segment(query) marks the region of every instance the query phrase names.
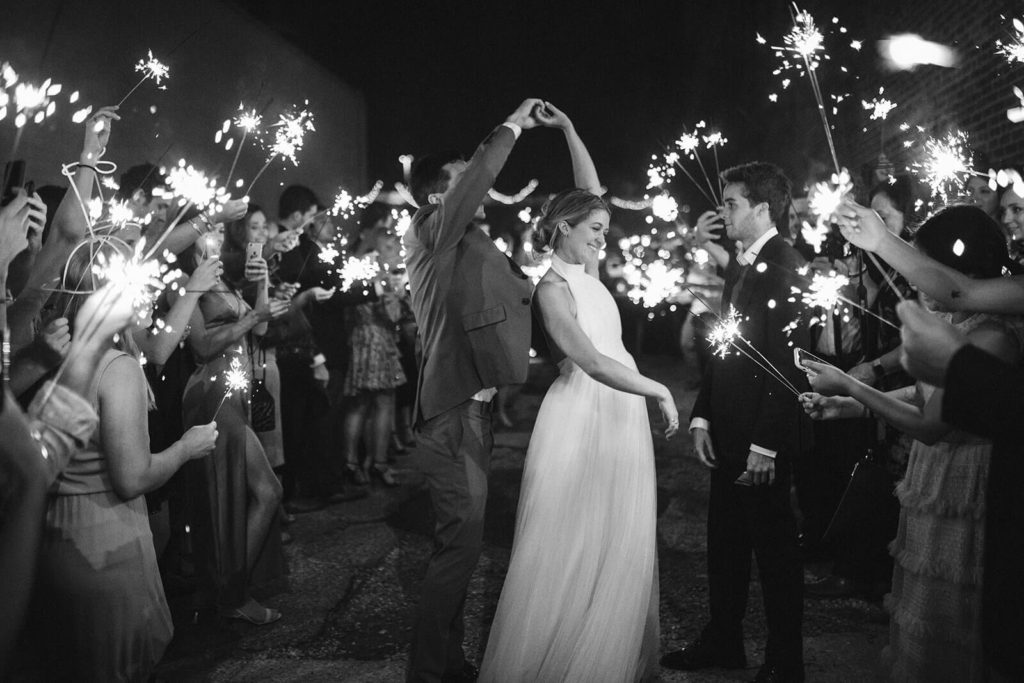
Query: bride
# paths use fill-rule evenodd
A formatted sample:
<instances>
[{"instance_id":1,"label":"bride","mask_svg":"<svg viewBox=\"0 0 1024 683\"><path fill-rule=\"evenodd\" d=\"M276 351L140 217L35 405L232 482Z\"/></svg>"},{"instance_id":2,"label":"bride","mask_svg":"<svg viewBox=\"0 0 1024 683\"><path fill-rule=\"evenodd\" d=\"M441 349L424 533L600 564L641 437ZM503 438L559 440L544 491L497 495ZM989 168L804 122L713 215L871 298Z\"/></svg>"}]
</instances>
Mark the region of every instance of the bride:
<instances>
[{"instance_id":1,"label":"bride","mask_svg":"<svg viewBox=\"0 0 1024 683\"><path fill-rule=\"evenodd\" d=\"M608 229L609 214L591 158L568 117L547 102L536 117L564 131L571 152L576 183L580 188L557 193L545 206L534 236L536 248L552 250L551 267L536 288L535 300L560 373L543 400L527 452L510 565L494 619L479 681L639 681L654 677L659 647L658 574L656 551L656 488L652 436L644 397L656 398L667 423L666 438L678 430L678 413L667 387L642 375L621 341L621 322L613 299L598 278L598 262Z\"/></svg>"}]
</instances>

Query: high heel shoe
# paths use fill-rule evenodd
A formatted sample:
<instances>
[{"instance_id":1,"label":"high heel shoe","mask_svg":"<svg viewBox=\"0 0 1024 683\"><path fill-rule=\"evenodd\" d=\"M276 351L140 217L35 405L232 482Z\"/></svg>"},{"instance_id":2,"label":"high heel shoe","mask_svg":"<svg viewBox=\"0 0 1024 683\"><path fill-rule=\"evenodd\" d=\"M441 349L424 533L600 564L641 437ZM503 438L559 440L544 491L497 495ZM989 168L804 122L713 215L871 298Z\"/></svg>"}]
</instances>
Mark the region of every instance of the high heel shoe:
<instances>
[{"instance_id":1,"label":"high heel shoe","mask_svg":"<svg viewBox=\"0 0 1024 683\"><path fill-rule=\"evenodd\" d=\"M345 476L352 481L352 483L358 486L366 486L369 482L369 477L367 473L356 464L350 462L345 464Z\"/></svg>"},{"instance_id":2,"label":"high heel shoe","mask_svg":"<svg viewBox=\"0 0 1024 683\"><path fill-rule=\"evenodd\" d=\"M399 483L395 477L394 472L388 464L373 464L367 469L367 473L371 478L377 478L385 485L389 487L399 486Z\"/></svg>"}]
</instances>

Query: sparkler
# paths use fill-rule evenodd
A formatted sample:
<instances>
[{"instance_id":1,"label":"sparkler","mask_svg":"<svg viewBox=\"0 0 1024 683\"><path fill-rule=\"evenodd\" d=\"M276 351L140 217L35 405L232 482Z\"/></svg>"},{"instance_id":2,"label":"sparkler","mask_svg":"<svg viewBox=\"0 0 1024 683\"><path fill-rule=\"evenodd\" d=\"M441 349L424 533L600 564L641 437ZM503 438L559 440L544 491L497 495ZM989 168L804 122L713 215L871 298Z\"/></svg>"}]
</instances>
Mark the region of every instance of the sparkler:
<instances>
[{"instance_id":1,"label":"sparkler","mask_svg":"<svg viewBox=\"0 0 1024 683\"><path fill-rule=\"evenodd\" d=\"M296 154L302 149L306 132L314 131L313 114L304 109L296 112L292 111L280 115L279 120L272 127L276 128L273 144L269 147L269 155L264 165L256 175L244 193L247 197L258 179L274 160L279 156L283 157L291 161L293 165L298 166Z\"/></svg>"},{"instance_id":2,"label":"sparkler","mask_svg":"<svg viewBox=\"0 0 1024 683\"><path fill-rule=\"evenodd\" d=\"M690 130L684 127L684 132L660 155L652 155L652 162L647 170L648 180L647 188L663 188L665 184L675 177L677 169L681 170L708 202L715 206L720 205L722 192L718 154L718 149L729 142L720 131L708 131L706 121L700 121ZM702 142L705 150L712 150L718 182L713 184L700 155ZM684 157L696 163L704 181L703 186L696 177L682 162Z\"/></svg>"},{"instance_id":3,"label":"sparkler","mask_svg":"<svg viewBox=\"0 0 1024 683\"><path fill-rule=\"evenodd\" d=\"M164 90L167 86L160 86L162 79L169 77L169 67L154 57L150 49L148 52L148 58L140 59L135 66L135 71L144 74L138 83L118 102L117 106L121 106L146 80L153 79L159 89Z\"/></svg>"},{"instance_id":4,"label":"sparkler","mask_svg":"<svg viewBox=\"0 0 1024 683\"><path fill-rule=\"evenodd\" d=\"M918 174L922 181L931 187L933 198L938 197L943 204L948 202L949 195L957 193L961 185L972 175L978 175L973 169L973 159L969 147L967 134L954 129L941 138L926 138L924 145L924 155L922 160L911 164L911 168Z\"/></svg>"},{"instance_id":5,"label":"sparkler","mask_svg":"<svg viewBox=\"0 0 1024 683\"><path fill-rule=\"evenodd\" d=\"M815 98L836 174L841 171L825 106L825 101L818 78L817 71L823 61L832 59L825 47L826 34L821 30L810 13L792 3L793 27L783 38L783 44L770 46L781 63L772 73L777 76L793 71L799 76L806 76ZM833 18L832 25L838 29L839 33L846 34L846 29L838 24L838 18ZM781 84L783 89L787 89L791 82L790 78L784 76ZM861 46L859 41L851 41L850 49L858 50ZM767 40L758 35L757 42L767 46ZM837 103L845 99L845 95L831 97ZM770 99L777 102L777 93L772 93Z\"/></svg>"},{"instance_id":6,"label":"sparkler","mask_svg":"<svg viewBox=\"0 0 1024 683\"><path fill-rule=\"evenodd\" d=\"M257 131L262 122L262 116L253 109L245 111L241 102L239 108L240 113L233 121L235 126L242 129L243 133L224 184L225 186L229 185L241 151L249 134Z\"/></svg>"},{"instance_id":7,"label":"sparkler","mask_svg":"<svg viewBox=\"0 0 1024 683\"><path fill-rule=\"evenodd\" d=\"M1009 64L1018 63L1024 63L1024 23L1020 19L1014 18L1012 22L1015 32L1007 42L997 39L995 42L998 53L1003 55Z\"/></svg>"},{"instance_id":8,"label":"sparkler","mask_svg":"<svg viewBox=\"0 0 1024 683\"><path fill-rule=\"evenodd\" d=\"M355 282L366 282L375 278L378 274L380 270L376 256L369 255L361 258L357 257L350 257L344 261L338 272L341 282L341 291L349 291Z\"/></svg>"},{"instance_id":9,"label":"sparkler","mask_svg":"<svg viewBox=\"0 0 1024 683\"><path fill-rule=\"evenodd\" d=\"M391 216L394 221L394 231L400 240L403 238L411 225L412 217L407 209L395 210L397 209L391 209Z\"/></svg>"},{"instance_id":10,"label":"sparkler","mask_svg":"<svg viewBox=\"0 0 1024 683\"><path fill-rule=\"evenodd\" d=\"M663 221L668 222L674 222L678 216L679 213L677 200L667 193L663 193L653 197L651 206L652 214Z\"/></svg>"},{"instance_id":11,"label":"sparkler","mask_svg":"<svg viewBox=\"0 0 1024 683\"><path fill-rule=\"evenodd\" d=\"M623 274L630 288L627 294L634 303L641 303L646 308L652 308L679 294L680 290L679 283L683 280L685 273L684 269L671 267L664 260L657 260L640 267L632 262L625 264Z\"/></svg>"},{"instance_id":12,"label":"sparkler","mask_svg":"<svg viewBox=\"0 0 1024 683\"><path fill-rule=\"evenodd\" d=\"M728 314L725 318L719 317L719 321L710 329L707 340L710 345L714 347L714 354L723 359L727 356L730 347L735 345L740 336L739 326L742 321L736 309L731 305Z\"/></svg>"},{"instance_id":13,"label":"sparkler","mask_svg":"<svg viewBox=\"0 0 1024 683\"><path fill-rule=\"evenodd\" d=\"M741 353L786 387L798 397L801 393L780 370L764 357L742 334L740 328L743 321L735 307L731 306L729 312L725 318L718 314L702 296L689 285L683 285L687 290L710 311L715 315L718 321L709 332L707 340L715 349L713 353L723 359L728 355L729 346ZM746 345L757 357L753 355L741 346L740 342Z\"/></svg>"},{"instance_id":14,"label":"sparkler","mask_svg":"<svg viewBox=\"0 0 1024 683\"><path fill-rule=\"evenodd\" d=\"M229 364L229 368L223 372L223 376L225 384L225 392L216 410L212 419L215 420L221 408L229 396L231 396L236 390L240 393L248 389L249 385L249 378L243 367L239 356L234 356Z\"/></svg>"}]
</instances>

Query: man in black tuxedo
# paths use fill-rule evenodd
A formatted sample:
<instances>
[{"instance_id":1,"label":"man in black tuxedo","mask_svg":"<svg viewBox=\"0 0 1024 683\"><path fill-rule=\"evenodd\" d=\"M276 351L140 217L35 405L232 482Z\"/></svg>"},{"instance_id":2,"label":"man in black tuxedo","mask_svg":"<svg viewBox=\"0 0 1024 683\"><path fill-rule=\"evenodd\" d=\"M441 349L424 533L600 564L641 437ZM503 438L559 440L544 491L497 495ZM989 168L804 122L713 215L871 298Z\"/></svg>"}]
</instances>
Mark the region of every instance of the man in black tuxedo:
<instances>
[{"instance_id":1,"label":"man in black tuxedo","mask_svg":"<svg viewBox=\"0 0 1024 683\"><path fill-rule=\"evenodd\" d=\"M984 571L982 583L982 641L991 681L1024 681L1024 618L1024 511L1021 496L1021 483L1024 479L1024 460L1020 453L1024 429L1024 412L1021 408L1024 374L968 343L963 333L911 302L903 302L897 309L902 322L903 366L914 377L935 386L944 387L942 421L994 441L986 497ZM920 290L940 303L945 309L1000 314L1024 314L1024 278L1018 276L976 280L935 261L886 230L879 216L870 209L848 201L839 211L842 233L855 245L878 255Z\"/></svg>"},{"instance_id":2,"label":"man in black tuxedo","mask_svg":"<svg viewBox=\"0 0 1024 683\"><path fill-rule=\"evenodd\" d=\"M741 668L746 665L742 627L749 589L751 552L757 557L769 634L764 664L754 681L802 681L802 573L795 522L789 500L792 460L798 451L797 434L802 415L795 395L774 372L802 392L807 380L794 364L792 348L809 346L806 327L800 326L788 335L783 329L799 316L790 287L798 284L796 271L805 261L780 237L776 225L785 225L791 185L781 170L771 164L755 162L725 170L722 215L727 236L740 242L740 251L726 268L722 316L733 308L741 318L739 348L731 348L725 358L715 355L709 363L692 414L690 428L698 458L712 470L708 518L708 565L711 618L697 641L662 658L663 667L690 671L714 666Z\"/></svg>"},{"instance_id":3,"label":"man in black tuxedo","mask_svg":"<svg viewBox=\"0 0 1024 683\"><path fill-rule=\"evenodd\" d=\"M473 220L483 218L482 203L522 131L539 125L533 112L543 101L530 98L487 136L468 163L455 154L431 155L418 160L411 173L411 189L420 207L403 239L413 305L423 349L415 407L417 442L414 463L426 476L435 515L434 550L424 579L413 633L407 680L428 683L476 680L476 668L467 662L462 651L464 598L482 547L490 453L492 448L491 403L500 385L524 383L528 372L532 285L516 264L501 252Z\"/></svg>"}]
</instances>

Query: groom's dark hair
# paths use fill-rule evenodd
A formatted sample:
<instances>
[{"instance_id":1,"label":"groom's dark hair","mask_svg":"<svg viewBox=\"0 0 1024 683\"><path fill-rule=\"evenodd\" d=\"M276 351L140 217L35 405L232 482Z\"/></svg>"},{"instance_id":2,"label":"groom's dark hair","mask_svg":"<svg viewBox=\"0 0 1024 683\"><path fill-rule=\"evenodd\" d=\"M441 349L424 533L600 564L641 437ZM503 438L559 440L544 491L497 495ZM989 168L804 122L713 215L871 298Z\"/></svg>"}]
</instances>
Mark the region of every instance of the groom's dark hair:
<instances>
[{"instance_id":1,"label":"groom's dark hair","mask_svg":"<svg viewBox=\"0 0 1024 683\"><path fill-rule=\"evenodd\" d=\"M752 162L727 169L721 173L722 180L726 183L742 184L745 189L743 193L752 206L764 202L768 202L771 219L778 228L788 225L788 211L791 200L791 183L782 170L776 165L764 162Z\"/></svg>"},{"instance_id":2,"label":"groom's dark hair","mask_svg":"<svg viewBox=\"0 0 1024 683\"><path fill-rule=\"evenodd\" d=\"M417 159L412 167L410 175L410 190L416 202L421 206L427 205L429 195L447 191L451 175L443 168L447 164L464 159L462 154L454 150L443 150L443 151L426 155Z\"/></svg>"}]
</instances>

